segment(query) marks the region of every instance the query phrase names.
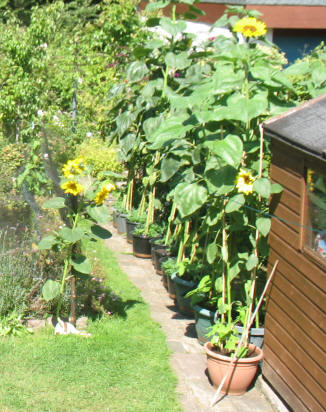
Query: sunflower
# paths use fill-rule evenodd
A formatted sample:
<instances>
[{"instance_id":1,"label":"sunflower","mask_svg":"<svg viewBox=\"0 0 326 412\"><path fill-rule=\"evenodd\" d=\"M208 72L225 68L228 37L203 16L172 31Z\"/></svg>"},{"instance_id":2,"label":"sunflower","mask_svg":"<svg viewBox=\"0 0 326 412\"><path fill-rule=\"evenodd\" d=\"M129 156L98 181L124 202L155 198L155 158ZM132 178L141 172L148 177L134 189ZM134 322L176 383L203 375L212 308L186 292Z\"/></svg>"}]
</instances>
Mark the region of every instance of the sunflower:
<instances>
[{"instance_id":1,"label":"sunflower","mask_svg":"<svg viewBox=\"0 0 326 412\"><path fill-rule=\"evenodd\" d=\"M82 192L83 190L83 186L78 183L74 181L68 181L62 184L61 183L61 188L63 189L65 193L69 193L75 196L76 196Z\"/></svg>"},{"instance_id":2,"label":"sunflower","mask_svg":"<svg viewBox=\"0 0 326 412\"><path fill-rule=\"evenodd\" d=\"M62 169L64 177L70 179L74 177L76 175L80 174L85 170L84 159L82 158L75 158L77 159L70 160L64 165Z\"/></svg>"},{"instance_id":3,"label":"sunflower","mask_svg":"<svg viewBox=\"0 0 326 412\"><path fill-rule=\"evenodd\" d=\"M235 181L238 192L243 193L246 195L252 193L253 189L253 184L255 180L251 174L251 173L246 171L243 169L241 169Z\"/></svg>"},{"instance_id":4,"label":"sunflower","mask_svg":"<svg viewBox=\"0 0 326 412\"><path fill-rule=\"evenodd\" d=\"M111 191L116 189L115 185L110 183L109 183L100 190L96 195L94 199L94 202L99 205L103 203L103 202Z\"/></svg>"},{"instance_id":5,"label":"sunflower","mask_svg":"<svg viewBox=\"0 0 326 412\"><path fill-rule=\"evenodd\" d=\"M265 23L253 17L244 17L236 22L235 26L233 27L233 31L236 32L240 33L247 37L259 37L265 35L267 32L267 28Z\"/></svg>"}]
</instances>

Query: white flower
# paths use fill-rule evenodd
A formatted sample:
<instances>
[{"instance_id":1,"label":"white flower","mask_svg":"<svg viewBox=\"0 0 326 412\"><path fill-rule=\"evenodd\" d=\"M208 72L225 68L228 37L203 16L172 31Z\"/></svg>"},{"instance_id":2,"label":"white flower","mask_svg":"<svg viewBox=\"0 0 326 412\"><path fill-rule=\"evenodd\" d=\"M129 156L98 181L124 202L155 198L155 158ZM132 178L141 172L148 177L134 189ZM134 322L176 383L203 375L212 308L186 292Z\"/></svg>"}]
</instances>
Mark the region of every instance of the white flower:
<instances>
[{"instance_id":1,"label":"white flower","mask_svg":"<svg viewBox=\"0 0 326 412\"><path fill-rule=\"evenodd\" d=\"M78 83L81 84L83 83L83 79L79 77L78 79Z\"/></svg>"},{"instance_id":2,"label":"white flower","mask_svg":"<svg viewBox=\"0 0 326 412\"><path fill-rule=\"evenodd\" d=\"M49 157L48 153L44 153L43 157L45 158L43 159L48 159Z\"/></svg>"},{"instance_id":3,"label":"white flower","mask_svg":"<svg viewBox=\"0 0 326 412\"><path fill-rule=\"evenodd\" d=\"M58 116L54 115L53 116L53 120L57 125L59 121L59 120Z\"/></svg>"},{"instance_id":4,"label":"white flower","mask_svg":"<svg viewBox=\"0 0 326 412\"><path fill-rule=\"evenodd\" d=\"M45 116L44 115L44 111L40 109L37 111L37 115L41 117Z\"/></svg>"},{"instance_id":5,"label":"white flower","mask_svg":"<svg viewBox=\"0 0 326 412\"><path fill-rule=\"evenodd\" d=\"M48 47L47 43L44 43L39 46L39 47L45 49Z\"/></svg>"},{"instance_id":6,"label":"white flower","mask_svg":"<svg viewBox=\"0 0 326 412\"><path fill-rule=\"evenodd\" d=\"M90 138L90 136L91 138L93 134L92 133L92 132L87 132L86 135L86 137Z\"/></svg>"}]
</instances>

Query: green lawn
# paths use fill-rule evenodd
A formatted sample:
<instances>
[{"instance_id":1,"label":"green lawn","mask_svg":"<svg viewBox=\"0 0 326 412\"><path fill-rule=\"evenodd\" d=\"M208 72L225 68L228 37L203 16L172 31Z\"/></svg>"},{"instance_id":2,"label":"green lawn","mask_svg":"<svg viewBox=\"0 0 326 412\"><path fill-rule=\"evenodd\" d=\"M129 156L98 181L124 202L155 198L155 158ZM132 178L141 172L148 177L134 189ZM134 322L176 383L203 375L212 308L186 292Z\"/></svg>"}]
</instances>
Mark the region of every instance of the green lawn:
<instances>
[{"instance_id":1,"label":"green lawn","mask_svg":"<svg viewBox=\"0 0 326 412\"><path fill-rule=\"evenodd\" d=\"M129 281L118 265L115 259L105 246L100 244L96 253L109 285L113 291L122 297L123 311L122 315L90 321L88 331L93 335L89 338L78 336L55 336L50 328L23 338L1 338L0 343L0 411L39 411L64 412L83 411L138 412L182 411L176 395L176 379L169 366L169 355L164 336L158 324L150 319L148 307L142 300L138 291Z\"/></svg>"}]
</instances>

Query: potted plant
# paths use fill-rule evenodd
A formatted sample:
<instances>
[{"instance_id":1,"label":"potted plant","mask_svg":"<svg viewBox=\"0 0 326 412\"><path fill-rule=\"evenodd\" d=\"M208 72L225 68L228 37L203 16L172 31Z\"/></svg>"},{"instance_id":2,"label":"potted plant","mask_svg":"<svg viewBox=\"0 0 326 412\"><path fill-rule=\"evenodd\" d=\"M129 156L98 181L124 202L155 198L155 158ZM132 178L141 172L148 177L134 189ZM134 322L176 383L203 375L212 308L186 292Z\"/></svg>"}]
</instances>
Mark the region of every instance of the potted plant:
<instances>
[{"instance_id":1,"label":"potted plant","mask_svg":"<svg viewBox=\"0 0 326 412\"><path fill-rule=\"evenodd\" d=\"M126 226L127 242L132 244L133 241L132 234L134 230L138 226L145 223L146 219L145 215L140 213L140 210L133 210L127 215Z\"/></svg>"},{"instance_id":2,"label":"potted plant","mask_svg":"<svg viewBox=\"0 0 326 412\"><path fill-rule=\"evenodd\" d=\"M134 256L144 258L151 258L151 250L150 239L157 237L161 235L162 229L158 224L153 223L148 226L146 225L141 225L136 228L132 233L133 243L133 252Z\"/></svg>"}]
</instances>

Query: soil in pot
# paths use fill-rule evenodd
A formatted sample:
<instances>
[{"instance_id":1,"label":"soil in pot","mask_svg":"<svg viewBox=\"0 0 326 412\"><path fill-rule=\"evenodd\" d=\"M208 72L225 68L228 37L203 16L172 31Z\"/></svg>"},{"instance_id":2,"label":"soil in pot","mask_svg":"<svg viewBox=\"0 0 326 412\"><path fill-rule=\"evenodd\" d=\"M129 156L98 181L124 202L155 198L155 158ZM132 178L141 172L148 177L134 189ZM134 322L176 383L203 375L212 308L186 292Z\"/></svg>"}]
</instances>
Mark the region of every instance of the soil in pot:
<instances>
[{"instance_id":1,"label":"soil in pot","mask_svg":"<svg viewBox=\"0 0 326 412\"><path fill-rule=\"evenodd\" d=\"M205 348L207 356L207 366L209 375L214 387L218 388L226 373L228 373L228 377L222 386L221 393L231 395L241 395L245 393L255 377L258 370L258 366L263 357L263 351L254 345L249 344L249 357L237 359L234 364L230 367L231 357L225 356L214 350L214 349L210 342L205 343Z\"/></svg>"},{"instance_id":2,"label":"soil in pot","mask_svg":"<svg viewBox=\"0 0 326 412\"><path fill-rule=\"evenodd\" d=\"M194 282L188 281L183 279L175 274L174 273L171 277L172 281L174 282L175 288L176 299L177 305L181 313L188 316L194 314L193 307L192 309L191 302L191 298L185 298L185 295L196 287Z\"/></svg>"},{"instance_id":3,"label":"soil in pot","mask_svg":"<svg viewBox=\"0 0 326 412\"><path fill-rule=\"evenodd\" d=\"M207 341L208 343L209 338L207 338L207 334L210 330L211 326L213 326L215 322L215 318L216 312L207 309L198 305L194 305L193 308L195 315L195 321L196 321L195 325L198 341L201 345L204 345Z\"/></svg>"},{"instance_id":4,"label":"soil in pot","mask_svg":"<svg viewBox=\"0 0 326 412\"><path fill-rule=\"evenodd\" d=\"M126 226L127 240L128 243L132 244L133 240L132 235L133 230L138 226L139 226L139 223L130 221L127 218L126 222Z\"/></svg>"},{"instance_id":5,"label":"soil in pot","mask_svg":"<svg viewBox=\"0 0 326 412\"><path fill-rule=\"evenodd\" d=\"M149 259L151 258L151 251L150 238L145 236L140 235L136 235L132 234L133 242L133 255L137 257Z\"/></svg>"}]
</instances>

